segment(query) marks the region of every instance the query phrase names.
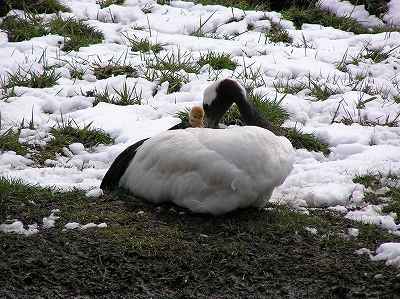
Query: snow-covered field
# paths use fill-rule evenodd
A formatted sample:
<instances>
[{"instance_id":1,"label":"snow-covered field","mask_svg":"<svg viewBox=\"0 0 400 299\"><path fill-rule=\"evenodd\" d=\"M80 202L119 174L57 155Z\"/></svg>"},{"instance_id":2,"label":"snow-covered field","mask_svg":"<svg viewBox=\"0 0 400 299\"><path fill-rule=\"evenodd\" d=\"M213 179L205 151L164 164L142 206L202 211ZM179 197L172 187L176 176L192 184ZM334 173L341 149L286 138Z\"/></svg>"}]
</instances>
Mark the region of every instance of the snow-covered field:
<instances>
[{"instance_id":1,"label":"snow-covered field","mask_svg":"<svg viewBox=\"0 0 400 299\"><path fill-rule=\"evenodd\" d=\"M43 71L43 56L61 77L55 86L41 89L15 87L16 96L0 101L1 133L33 118L34 130L22 129L19 141L41 145L51 138L49 131L61 118L74 120L82 126L92 123L92 127L101 128L115 139L115 145L102 145L90 150L76 144L67 149L54 161L46 161L45 167L36 167L29 156L21 156L9 151L0 153L0 176L19 178L27 182L47 186L55 186L63 190L77 188L87 191L91 196L100 194L99 186L102 178L115 157L128 145L166 130L179 122L174 113L202 103L202 91L216 78L235 77L247 85L253 84L254 92L273 98L281 98L285 93L277 93L275 86L281 83L294 85L315 83L335 91L328 99L319 102L308 88L286 96L281 104L290 114L290 118L283 126L301 128L303 132L312 133L329 144L331 152L329 156L301 149L297 150L294 170L286 180L274 193L271 200L304 209L325 207L341 211L344 217L376 224L396 234L400 234L400 224L395 214L383 215L379 206L370 205L364 201L365 186L353 182L354 176L371 173L400 174L400 129L398 125L400 110L400 32L359 35L320 25L304 24L301 30L296 30L292 22L282 19L280 14L275 12L243 11L235 8L196 5L190 2L172 1L170 5L160 5L150 0L127 0L122 6L114 5L101 9L96 1L62 0L64 4L71 9L71 13L61 13L62 17L74 16L101 30L105 37L104 42L67 53L60 50L65 38L55 35L48 35L21 42L8 42L6 33L0 33L0 76L5 78L21 69ZM203 66L198 74L181 71L189 80L178 92L167 94L168 85L140 78L128 78L123 75L97 80L93 73L93 64L107 65L108 61L121 61L143 70L147 61L155 56L131 51L127 38L145 38L164 45L159 57L172 53L184 53L196 59L210 51L231 54L237 65L235 70L214 70L208 66ZM115 92L125 85L142 91L142 104L125 106L103 103L92 106L94 97L83 96L92 90ZM271 26L271 22L280 24L294 40L291 44L271 43L264 33ZM367 54L374 50L388 53L388 58L375 62ZM362 15L365 11L357 15L374 25L384 23L375 17ZM71 72L74 68L84 72L82 80L71 78ZM386 16L395 25L396 12ZM245 75L252 71L257 74L255 81ZM336 1L325 1L325 6L335 7ZM351 119L352 124L340 122ZM381 249L379 257L386 256ZM192 35L201 32L201 37ZM395 0L390 7L396 7Z\"/></svg>"}]
</instances>

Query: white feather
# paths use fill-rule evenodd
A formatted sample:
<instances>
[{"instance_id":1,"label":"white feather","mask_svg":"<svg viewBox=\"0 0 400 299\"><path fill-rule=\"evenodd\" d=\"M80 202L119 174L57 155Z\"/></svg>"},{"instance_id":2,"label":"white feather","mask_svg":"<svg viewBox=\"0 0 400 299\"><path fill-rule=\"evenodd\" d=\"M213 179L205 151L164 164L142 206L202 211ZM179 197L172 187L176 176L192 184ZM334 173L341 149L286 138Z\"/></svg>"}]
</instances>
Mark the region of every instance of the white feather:
<instances>
[{"instance_id":1,"label":"white feather","mask_svg":"<svg viewBox=\"0 0 400 299\"><path fill-rule=\"evenodd\" d=\"M120 181L120 186L129 190L135 195L155 203L171 201L194 212L209 213L216 215L226 213L239 208L253 206L262 207L270 197L274 188L282 183L292 169L293 159L293 147L285 137L279 137L267 130L259 127L251 127L247 126L223 130L196 128L163 132L145 142L138 150Z\"/></svg>"}]
</instances>

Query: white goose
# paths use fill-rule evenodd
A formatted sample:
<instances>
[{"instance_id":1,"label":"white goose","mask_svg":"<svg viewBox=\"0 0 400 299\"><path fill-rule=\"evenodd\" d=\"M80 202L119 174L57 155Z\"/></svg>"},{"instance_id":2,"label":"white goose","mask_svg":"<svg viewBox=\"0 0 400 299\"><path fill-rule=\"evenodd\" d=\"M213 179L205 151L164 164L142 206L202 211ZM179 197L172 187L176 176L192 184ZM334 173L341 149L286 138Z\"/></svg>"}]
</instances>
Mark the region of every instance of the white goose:
<instances>
[{"instance_id":1,"label":"white goose","mask_svg":"<svg viewBox=\"0 0 400 299\"><path fill-rule=\"evenodd\" d=\"M284 137L277 136L268 130L254 126L246 126L223 130L218 130L207 128L192 128L167 131L132 146L126 150L116 159L104 178L101 187L104 191L121 187L127 189L134 195L158 204L169 201L197 213L209 213L215 215L219 215L241 208L253 206L262 208L270 197L275 187L281 184L291 171L293 162L292 156L293 148L290 142ZM217 103L222 103L218 97L221 91L221 82L230 83L226 85L232 87L233 80L226 79L213 84L204 91L204 105L210 114L206 116L211 124L218 121L229 107L220 107ZM232 94L233 98L245 97L245 95ZM231 90L224 90L228 95Z\"/></svg>"}]
</instances>

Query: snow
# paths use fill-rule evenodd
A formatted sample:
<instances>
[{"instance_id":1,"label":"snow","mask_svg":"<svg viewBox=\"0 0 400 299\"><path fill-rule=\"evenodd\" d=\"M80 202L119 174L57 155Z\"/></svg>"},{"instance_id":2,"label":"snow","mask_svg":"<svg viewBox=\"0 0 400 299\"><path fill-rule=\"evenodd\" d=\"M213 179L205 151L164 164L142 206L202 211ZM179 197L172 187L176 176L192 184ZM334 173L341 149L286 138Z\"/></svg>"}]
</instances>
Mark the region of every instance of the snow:
<instances>
[{"instance_id":1,"label":"snow","mask_svg":"<svg viewBox=\"0 0 400 299\"><path fill-rule=\"evenodd\" d=\"M374 261L382 261L382 260L386 261L386 265L390 265L395 266L400 268L400 243L395 243L389 242L391 243L384 243L379 246L376 251L376 255L375 256L371 256L371 260Z\"/></svg>"},{"instance_id":2,"label":"snow","mask_svg":"<svg viewBox=\"0 0 400 299\"><path fill-rule=\"evenodd\" d=\"M373 27L382 26L383 22L375 16L371 16L365 8L364 5L360 5L354 6L350 2L346 1L332 0L320 0L319 3L322 9L328 10L338 16L349 17L359 22L366 27Z\"/></svg>"},{"instance_id":3,"label":"snow","mask_svg":"<svg viewBox=\"0 0 400 299\"><path fill-rule=\"evenodd\" d=\"M388 4L388 11L383 18L386 23L395 26L400 26L400 1L398 0L390 0Z\"/></svg>"},{"instance_id":4,"label":"snow","mask_svg":"<svg viewBox=\"0 0 400 299\"><path fill-rule=\"evenodd\" d=\"M400 225L396 225L394 217L390 215L382 215L381 210L378 206L369 205L360 210L348 212L345 217L352 220L359 221L366 224L374 224L388 230L397 231L400 227Z\"/></svg>"},{"instance_id":5,"label":"snow","mask_svg":"<svg viewBox=\"0 0 400 299\"><path fill-rule=\"evenodd\" d=\"M28 225L28 229L24 228L24 224L20 221L14 221L13 223L9 224L0 224L0 232L7 233L11 233L22 234L26 236L30 236L39 232L36 222L35 224Z\"/></svg>"},{"instance_id":6,"label":"snow","mask_svg":"<svg viewBox=\"0 0 400 299\"><path fill-rule=\"evenodd\" d=\"M59 213L61 211L58 209L53 209L49 217L44 217L42 221L43 221L43 228L47 229L55 226L55 221L61 217L55 215L55 213Z\"/></svg>"},{"instance_id":7,"label":"snow","mask_svg":"<svg viewBox=\"0 0 400 299\"><path fill-rule=\"evenodd\" d=\"M67 230L73 230L77 229L84 230L94 228L106 228L107 226L107 224L103 222L104 223L97 224L90 222L92 223L89 223L82 225L76 222L70 222L64 225L66 231Z\"/></svg>"}]
</instances>

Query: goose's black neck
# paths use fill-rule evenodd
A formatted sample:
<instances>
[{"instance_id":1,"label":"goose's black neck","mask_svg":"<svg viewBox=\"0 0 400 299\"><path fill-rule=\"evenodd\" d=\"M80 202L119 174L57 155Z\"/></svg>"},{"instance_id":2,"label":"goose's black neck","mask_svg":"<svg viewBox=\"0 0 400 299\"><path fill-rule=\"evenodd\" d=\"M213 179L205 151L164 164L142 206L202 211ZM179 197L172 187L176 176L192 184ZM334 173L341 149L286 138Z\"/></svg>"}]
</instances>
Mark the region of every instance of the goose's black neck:
<instances>
[{"instance_id":1,"label":"goose's black neck","mask_svg":"<svg viewBox=\"0 0 400 299\"><path fill-rule=\"evenodd\" d=\"M241 96L237 97L236 96L235 102L240 112L242 120L244 121L246 125L263 127L264 128L269 130L275 133L276 135L277 131L276 128L267 120L263 118L261 114L259 113L254 105L247 100L245 95L241 94Z\"/></svg>"}]
</instances>

